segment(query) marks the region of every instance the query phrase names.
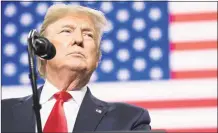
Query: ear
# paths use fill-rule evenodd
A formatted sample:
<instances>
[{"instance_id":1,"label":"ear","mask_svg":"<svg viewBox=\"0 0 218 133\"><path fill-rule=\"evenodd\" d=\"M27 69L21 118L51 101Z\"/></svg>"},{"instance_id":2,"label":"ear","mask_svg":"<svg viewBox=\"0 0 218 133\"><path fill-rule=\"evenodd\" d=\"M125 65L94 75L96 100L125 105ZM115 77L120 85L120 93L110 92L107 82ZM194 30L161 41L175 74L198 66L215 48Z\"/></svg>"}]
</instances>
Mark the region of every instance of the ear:
<instances>
[{"instance_id":1,"label":"ear","mask_svg":"<svg viewBox=\"0 0 218 133\"><path fill-rule=\"evenodd\" d=\"M45 73L46 70L45 67L46 67L47 61L38 57L37 58L37 68L40 75L40 76L44 78L45 76L46 71Z\"/></svg>"},{"instance_id":2,"label":"ear","mask_svg":"<svg viewBox=\"0 0 218 133\"><path fill-rule=\"evenodd\" d=\"M100 63L102 56L102 54L101 49L99 49L98 54L98 59Z\"/></svg>"},{"instance_id":3,"label":"ear","mask_svg":"<svg viewBox=\"0 0 218 133\"><path fill-rule=\"evenodd\" d=\"M102 54L100 49L97 55L98 62L97 60L96 63L96 68L99 66L97 65L101 62Z\"/></svg>"}]
</instances>

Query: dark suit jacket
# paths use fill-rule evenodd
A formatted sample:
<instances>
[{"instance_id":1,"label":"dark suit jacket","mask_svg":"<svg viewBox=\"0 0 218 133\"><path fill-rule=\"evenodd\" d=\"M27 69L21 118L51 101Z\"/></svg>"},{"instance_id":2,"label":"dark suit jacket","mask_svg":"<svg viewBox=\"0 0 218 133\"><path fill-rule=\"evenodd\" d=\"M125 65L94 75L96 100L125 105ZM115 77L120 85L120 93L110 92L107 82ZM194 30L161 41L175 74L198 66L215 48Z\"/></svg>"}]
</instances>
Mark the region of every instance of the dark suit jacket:
<instances>
[{"instance_id":1,"label":"dark suit jacket","mask_svg":"<svg viewBox=\"0 0 218 133\"><path fill-rule=\"evenodd\" d=\"M110 103L102 101L94 97L91 93L89 88L86 93L77 116L75 124L73 131L114 131L137 130L151 130L150 123L150 117L148 111L144 109L123 103ZM35 132L36 123L35 122L35 115L34 111L32 107L32 96L33 95L21 98L8 99L2 100L1 107L1 126L2 132ZM39 95L41 92L42 86L39 90ZM96 111L96 109L103 112Z\"/></svg>"}]
</instances>

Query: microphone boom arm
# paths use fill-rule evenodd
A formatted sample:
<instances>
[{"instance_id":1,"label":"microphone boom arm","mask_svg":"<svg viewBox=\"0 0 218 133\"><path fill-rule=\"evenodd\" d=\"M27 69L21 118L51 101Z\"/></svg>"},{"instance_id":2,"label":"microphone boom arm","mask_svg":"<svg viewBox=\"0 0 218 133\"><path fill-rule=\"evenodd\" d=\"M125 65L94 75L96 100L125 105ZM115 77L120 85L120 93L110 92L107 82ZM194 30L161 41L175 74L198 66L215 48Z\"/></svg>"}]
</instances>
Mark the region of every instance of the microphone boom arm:
<instances>
[{"instance_id":1,"label":"microphone boom arm","mask_svg":"<svg viewBox=\"0 0 218 133\"><path fill-rule=\"evenodd\" d=\"M39 102L39 98L37 88L37 82L36 84L37 74L35 68L34 61L35 57L34 59L35 54L32 45L33 47L33 38L34 32L35 32L37 31L33 30L29 33L28 40L28 52L29 68L29 72L30 70L29 76L31 83L33 95L33 109L35 113L36 122L37 126L37 131L38 133L42 133L41 119L40 112L41 106Z\"/></svg>"}]
</instances>

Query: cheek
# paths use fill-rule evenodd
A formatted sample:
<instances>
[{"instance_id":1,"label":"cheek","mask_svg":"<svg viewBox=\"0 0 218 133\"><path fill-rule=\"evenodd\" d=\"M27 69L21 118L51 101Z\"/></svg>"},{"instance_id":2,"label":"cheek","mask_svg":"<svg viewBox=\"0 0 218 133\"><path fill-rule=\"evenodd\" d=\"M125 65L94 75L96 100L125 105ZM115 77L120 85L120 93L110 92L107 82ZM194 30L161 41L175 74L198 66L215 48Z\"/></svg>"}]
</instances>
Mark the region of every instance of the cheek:
<instances>
[{"instance_id":1,"label":"cheek","mask_svg":"<svg viewBox=\"0 0 218 133\"><path fill-rule=\"evenodd\" d=\"M95 60L96 55L97 57L97 51L98 53L97 47L90 47L87 52L89 57L93 60Z\"/></svg>"},{"instance_id":2,"label":"cheek","mask_svg":"<svg viewBox=\"0 0 218 133\"><path fill-rule=\"evenodd\" d=\"M63 42L65 41L57 40L53 40L51 41L54 46L55 46L56 50L56 55L59 55L65 53L67 49L68 44L67 41Z\"/></svg>"},{"instance_id":3,"label":"cheek","mask_svg":"<svg viewBox=\"0 0 218 133\"><path fill-rule=\"evenodd\" d=\"M63 53L67 50L63 49L65 48L60 46L61 45L57 45L55 46L56 50L56 54L54 58L53 57L53 61L57 63L58 62L62 61L64 57L65 53Z\"/></svg>"},{"instance_id":4,"label":"cheek","mask_svg":"<svg viewBox=\"0 0 218 133\"><path fill-rule=\"evenodd\" d=\"M60 48L67 47L70 42L72 41L70 37L66 36L56 35L51 37L49 38L51 39L49 39L51 43L54 43L52 44L56 46L54 47Z\"/></svg>"},{"instance_id":5,"label":"cheek","mask_svg":"<svg viewBox=\"0 0 218 133\"><path fill-rule=\"evenodd\" d=\"M98 50L98 48L97 44L94 44L96 43L92 40L86 40L88 41L84 41L84 46L87 48L85 49L91 52L94 52Z\"/></svg>"},{"instance_id":6,"label":"cheek","mask_svg":"<svg viewBox=\"0 0 218 133\"><path fill-rule=\"evenodd\" d=\"M98 61L98 47L89 47L88 52L87 51L90 62L96 64L94 63Z\"/></svg>"}]
</instances>

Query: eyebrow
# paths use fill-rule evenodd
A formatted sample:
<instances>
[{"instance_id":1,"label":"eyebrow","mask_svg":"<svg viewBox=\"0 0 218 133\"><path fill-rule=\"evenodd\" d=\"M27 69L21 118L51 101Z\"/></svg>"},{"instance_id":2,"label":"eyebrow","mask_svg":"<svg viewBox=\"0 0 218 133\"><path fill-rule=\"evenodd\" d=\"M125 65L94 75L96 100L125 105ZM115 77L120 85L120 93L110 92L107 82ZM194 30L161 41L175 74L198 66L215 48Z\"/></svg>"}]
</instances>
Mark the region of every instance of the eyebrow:
<instances>
[{"instance_id":1,"label":"eyebrow","mask_svg":"<svg viewBox=\"0 0 218 133\"><path fill-rule=\"evenodd\" d=\"M90 26L84 25L82 25L82 31L89 31L95 33L95 30L94 29L89 27ZM69 28L74 29L76 27L72 25L64 25L60 28Z\"/></svg>"},{"instance_id":2,"label":"eyebrow","mask_svg":"<svg viewBox=\"0 0 218 133\"><path fill-rule=\"evenodd\" d=\"M76 27L72 25L64 25L60 27L63 28L69 28L74 29Z\"/></svg>"},{"instance_id":3,"label":"eyebrow","mask_svg":"<svg viewBox=\"0 0 218 133\"><path fill-rule=\"evenodd\" d=\"M93 33L94 35L95 31L94 29L89 27L90 26L84 25L82 25L82 31L89 31Z\"/></svg>"}]
</instances>

